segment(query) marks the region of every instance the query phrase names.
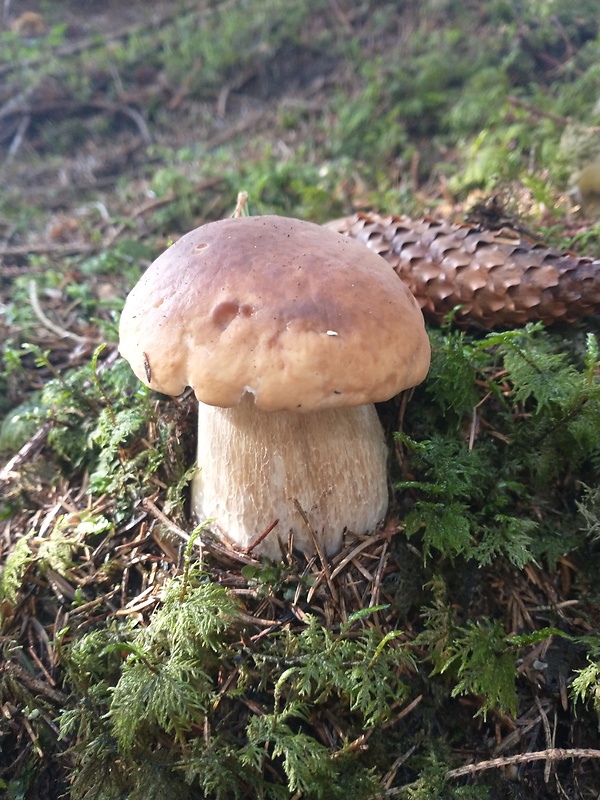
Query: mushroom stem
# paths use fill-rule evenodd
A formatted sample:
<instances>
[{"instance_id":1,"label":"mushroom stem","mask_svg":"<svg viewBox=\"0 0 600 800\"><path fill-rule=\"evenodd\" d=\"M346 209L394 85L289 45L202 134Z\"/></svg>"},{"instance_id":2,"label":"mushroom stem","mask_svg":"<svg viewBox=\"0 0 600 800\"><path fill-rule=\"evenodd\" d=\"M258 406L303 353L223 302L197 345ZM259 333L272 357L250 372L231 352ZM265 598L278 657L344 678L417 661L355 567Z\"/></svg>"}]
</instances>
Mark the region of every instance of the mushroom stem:
<instances>
[{"instance_id":1,"label":"mushroom stem","mask_svg":"<svg viewBox=\"0 0 600 800\"><path fill-rule=\"evenodd\" d=\"M385 515L388 502L387 477L387 450L382 429L374 405L327 409L308 413L266 412L256 409L252 395L247 394L236 408L220 408L199 403L198 440L198 462L200 469L192 483L192 509L198 520L215 519L214 527L241 548L246 548L276 520L280 521L256 548L255 553L281 559L281 545L286 548L289 532L293 533L294 547L308 554L314 551L311 536L299 510L299 505L315 533L322 538L323 546L328 556L340 549L345 528L360 533L372 531Z\"/></svg>"}]
</instances>

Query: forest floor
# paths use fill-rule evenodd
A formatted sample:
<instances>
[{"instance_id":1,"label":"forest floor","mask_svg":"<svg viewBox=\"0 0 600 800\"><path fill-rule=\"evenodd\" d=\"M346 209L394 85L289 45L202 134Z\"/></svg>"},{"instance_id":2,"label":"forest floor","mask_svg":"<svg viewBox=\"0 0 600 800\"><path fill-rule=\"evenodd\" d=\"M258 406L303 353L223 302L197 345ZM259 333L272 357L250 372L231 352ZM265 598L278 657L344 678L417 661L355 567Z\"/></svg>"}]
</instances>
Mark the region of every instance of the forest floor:
<instances>
[{"instance_id":1,"label":"forest floor","mask_svg":"<svg viewBox=\"0 0 600 800\"><path fill-rule=\"evenodd\" d=\"M383 412L393 446L393 500L387 525L370 538L350 536L332 564L290 556L281 564L265 563L195 533L186 498L194 447L194 402L189 393L175 401L142 389L118 354L118 317L127 293L147 265L184 231L232 214L239 191L248 191L250 213L280 213L320 222L367 209L462 220L475 204L493 220L500 212L562 248L598 257L600 237L596 220L582 214L569 193L571 174L594 154L597 116L574 105L600 88L593 67L599 30L589 2L558 16L547 2L537 20L496 2L403 4L344 0L159 1L4 2L0 47L0 498L1 628L0 641L0 790L15 799L412 797L417 798L598 798L600 782L599 550L600 406L594 318L566 328L486 339L483 332L431 331L435 357L431 378L408 405L392 403ZM522 354L531 374L514 362ZM202 633L189 635L189 619Z\"/></svg>"}]
</instances>

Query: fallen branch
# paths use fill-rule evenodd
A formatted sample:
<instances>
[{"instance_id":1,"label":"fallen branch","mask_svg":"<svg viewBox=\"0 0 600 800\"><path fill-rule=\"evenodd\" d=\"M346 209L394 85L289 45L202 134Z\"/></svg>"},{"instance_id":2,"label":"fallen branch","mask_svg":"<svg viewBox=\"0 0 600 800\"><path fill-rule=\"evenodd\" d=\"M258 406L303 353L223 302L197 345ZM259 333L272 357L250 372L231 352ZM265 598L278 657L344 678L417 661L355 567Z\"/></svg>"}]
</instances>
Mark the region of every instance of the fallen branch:
<instances>
[{"instance_id":1,"label":"fallen branch","mask_svg":"<svg viewBox=\"0 0 600 800\"><path fill-rule=\"evenodd\" d=\"M6 464L0 471L0 485L18 477L18 469L27 461L45 444L46 438L52 426L52 422L46 422L40 427L20 449Z\"/></svg>"},{"instance_id":2,"label":"fallen branch","mask_svg":"<svg viewBox=\"0 0 600 800\"><path fill-rule=\"evenodd\" d=\"M561 749L553 748L547 750L531 752L496 758L468 765L451 770L446 773L446 779L449 780L470 775L480 772L533 761L556 761L570 759L582 759L589 758L600 759L600 750L585 748ZM421 782L417 781L387 791L385 796L390 797L396 796L407 790L417 787Z\"/></svg>"},{"instance_id":3,"label":"fallen branch","mask_svg":"<svg viewBox=\"0 0 600 800\"><path fill-rule=\"evenodd\" d=\"M124 232L128 230L129 226L134 219L138 218L155 209L176 201L180 196L171 190L162 197L150 200L131 212L126 222L120 224L100 243L94 245L81 243L64 244L46 243L0 247L0 258L23 257L34 254L39 255L54 255L58 256L77 255L92 255L112 246ZM192 192L195 194L215 187L224 182L223 176L217 176L199 182L192 187Z\"/></svg>"},{"instance_id":4,"label":"fallen branch","mask_svg":"<svg viewBox=\"0 0 600 800\"><path fill-rule=\"evenodd\" d=\"M553 761L580 758L600 758L600 751L587 748L560 749L554 748L541 751L537 751L496 758L468 765L448 771L446 778L452 779L491 769L499 768L515 764L541 760Z\"/></svg>"},{"instance_id":5,"label":"fallen branch","mask_svg":"<svg viewBox=\"0 0 600 800\"><path fill-rule=\"evenodd\" d=\"M95 100L71 101L67 100L55 102L13 107L8 103L0 113L0 119L22 116L26 119L28 124L33 116L46 116L54 112L72 115L76 112L90 109L108 112L114 114L122 114L130 118L136 126L143 142L149 146L152 142L152 138L146 123L141 113L131 106L124 103Z\"/></svg>"},{"instance_id":6,"label":"fallen branch","mask_svg":"<svg viewBox=\"0 0 600 800\"><path fill-rule=\"evenodd\" d=\"M45 328L54 333L62 339L68 338L80 344L88 342L87 338L71 332L50 320L41 307L37 291L37 285L34 280L30 280L29 285L29 297L32 308L36 316Z\"/></svg>"},{"instance_id":7,"label":"fallen branch","mask_svg":"<svg viewBox=\"0 0 600 800\"><path fill-rule=\"evenodd\" d=\"M534 116L549 119L563 126L571 124L572 120L568 117L562 117L551 113L539 108L516 97L512 96L508 96L507 101L509 104L527 111ZM590 130L599 130L596 128L590 128Z\"/></svg>"},{"instance_id":8,"label":"fallen branch","mask_svg":"<svg viewBox=\"0 0 600 800\"><path fill-rule=\"evenodd\" d=\"M17 680L34 695L40 695L45 697L64 708L67 704L68 698L64 693L52 687L45 682L34 677L21 666L13 661L6 661L0 668L0 673L5 673Z\"/></svg>"},{"instance_id":9,"label":"fallen branch","mask_svg":"<svg viewBox=\"0 0 600 800\"><path fill-rule=\"evenodd\" d=\"M112 246L121 234L126 230L133 220L142 216L147 213L177 200L181 195L170 189L163 197L155 198L146 202L133 211L131 213L126 221L115 228L112 234L107 238L103 244L105 248ZM192 191L195 195L201 192L215 187L222 183L224 179L220 176L207 179L199 182L192 187Z\"/></svg>"},{"instance_id":10,"label":"fallen branch","mask_svg":"<svg viewBox=\"0 0 600 800\"><path fill-rule=\"evenodd\" d=\"M0 258L7 257L15 257L33 255L44 255L49 254L61 256L86 254L87 255L97 253L102 247L102 245L68 244L56 244L48 243L46 244L18 245L0 248Z\"/></svg>"}]
</instances>

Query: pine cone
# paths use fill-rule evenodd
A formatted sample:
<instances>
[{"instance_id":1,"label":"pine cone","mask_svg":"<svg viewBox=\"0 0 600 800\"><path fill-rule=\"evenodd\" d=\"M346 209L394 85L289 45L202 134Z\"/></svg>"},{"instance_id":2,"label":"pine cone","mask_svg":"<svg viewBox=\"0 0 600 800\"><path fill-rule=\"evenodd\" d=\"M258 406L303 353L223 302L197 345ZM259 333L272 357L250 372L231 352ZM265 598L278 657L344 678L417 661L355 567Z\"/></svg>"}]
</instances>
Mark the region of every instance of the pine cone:
<instances>
[{"instance_id":1,"label":"pine cone","mask_svg":"<svg viewBox=\"0 0 600 800\"><path fill-rule=\"evenodd\" d=\"M359 213L355 215L328 223L328 227L357 239L384 257L415 295L427 319L438 323L459 305L453 321L462 327L505 328L540 320L546 324L558 322L573 322L583 316L596 312L600 306L600 262L539 244L512 230L487 231L473 226L428 219L414 220L407 217Z\"/></svg>"}]
</instances>

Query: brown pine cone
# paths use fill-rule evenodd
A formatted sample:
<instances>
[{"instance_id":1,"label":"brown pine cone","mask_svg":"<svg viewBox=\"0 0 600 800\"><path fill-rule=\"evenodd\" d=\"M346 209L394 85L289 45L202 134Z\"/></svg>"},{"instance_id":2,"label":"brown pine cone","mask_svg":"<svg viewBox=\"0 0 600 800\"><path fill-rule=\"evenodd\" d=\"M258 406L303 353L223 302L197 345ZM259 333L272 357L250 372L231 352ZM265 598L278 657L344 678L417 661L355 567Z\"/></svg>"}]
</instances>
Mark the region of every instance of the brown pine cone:
<instances>
[{"instance_id":1,"label":"brown pine cone","mask_svg":"<svg viewBox=\"0 0 600 800\"><path fill-rule=\"evenodd\" d=\"M600 261L547 247L511 230L487 231L474 226L450 223L426 218L416 221L404 216L384 216L368 213L359 213L353 216L327 223L328 227L357 239L384 257L415 295L427 319L438 323L459 305L453 321L463 327L471 326L487 329L512 327L539 320L545 323L570 322L597 311L600 306Z\"/></svg>"}]
</instances>

